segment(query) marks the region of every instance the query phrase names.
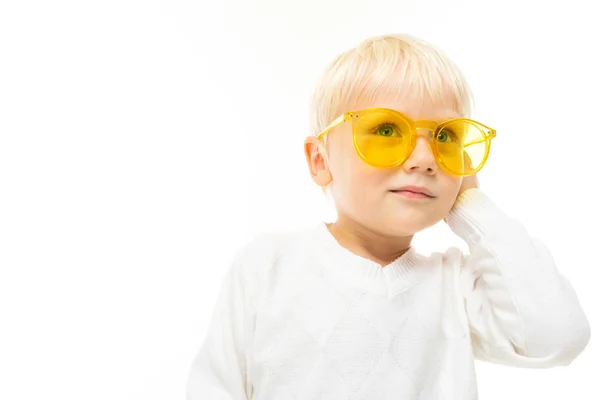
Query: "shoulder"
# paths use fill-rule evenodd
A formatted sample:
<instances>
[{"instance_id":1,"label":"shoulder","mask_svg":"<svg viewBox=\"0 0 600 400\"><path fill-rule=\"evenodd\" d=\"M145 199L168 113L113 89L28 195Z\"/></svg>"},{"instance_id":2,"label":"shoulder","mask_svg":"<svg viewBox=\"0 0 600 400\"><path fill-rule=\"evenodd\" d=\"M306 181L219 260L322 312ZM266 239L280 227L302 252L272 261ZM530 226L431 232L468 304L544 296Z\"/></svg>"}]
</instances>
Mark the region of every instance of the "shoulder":
<instances>
[{"instance_id":1,"label":"shoulder","mask_svg":"<svg viewBox=\"0 0 600 400\"><path fill-rule=\"evenodd\" d=\"M307 228L300 228L289 231L278 231L264 232L255 236L238 250L235 261L246 273L254 275L269 272L284 259L295 258L302 254L306 254L310 244L311 234L314 228L311 227Z\"/></svg>"},{"instance_id":2,"label":"shoulder","mask_svg":"<svg viewBox=\"0 0 600 400\"><path fill-rule=\"evenodd\" d=\"M286 253L301 245L306 242L308 229L298 229L291 231L278 231L264 232L257 235L245 244L240 250L240 254L251 259L271 259Z\"/></svg>"},{"instance_id":3,"label":"shoulder","mask_svg":"<svg viewBox=\"0 0 600 400\"><path fill-rule=\"evenodd\" d=\"M277 288L281 286L280 283L306 273L307 269L302 267L311 266L310 260L313 254L311 240L314 230L305 228L292 231L267 232L259 234L246 243L237 253L234 259L233 268L243 281L255 308L259 308L262 303L272 295Z\"/></svg>"}]
</instances>

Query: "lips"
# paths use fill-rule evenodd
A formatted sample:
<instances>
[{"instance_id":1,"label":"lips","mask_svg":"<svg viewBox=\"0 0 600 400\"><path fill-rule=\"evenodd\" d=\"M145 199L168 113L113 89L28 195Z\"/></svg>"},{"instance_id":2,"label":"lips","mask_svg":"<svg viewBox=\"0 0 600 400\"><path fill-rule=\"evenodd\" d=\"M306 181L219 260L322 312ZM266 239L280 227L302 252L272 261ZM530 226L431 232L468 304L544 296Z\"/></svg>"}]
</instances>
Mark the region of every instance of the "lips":
<instances>
[{"instance_id":1,"label":"lips","mask_svg":"<svg viewBox=\"0 0 600 400\"><path fill-rule=\"evenodd\" d=\"M418 194L431 198L435 197L430 190L424 187L411 185L412 186L405 186L395 189L391 190L392 192L399 193L405 192L408 193Z\"/></svg>"}]
</instances>

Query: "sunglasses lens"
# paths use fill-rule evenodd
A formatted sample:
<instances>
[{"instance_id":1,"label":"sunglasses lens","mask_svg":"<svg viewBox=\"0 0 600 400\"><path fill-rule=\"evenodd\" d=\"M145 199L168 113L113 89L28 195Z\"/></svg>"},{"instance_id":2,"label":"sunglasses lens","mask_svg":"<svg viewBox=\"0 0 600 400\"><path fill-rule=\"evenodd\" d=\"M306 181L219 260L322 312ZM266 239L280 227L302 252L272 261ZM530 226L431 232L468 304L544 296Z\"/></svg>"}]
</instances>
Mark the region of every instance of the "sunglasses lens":
<instances>
[{"instance_id":1,"label":"sunglasses lens","mask_svg":"<svg viewBox=\"0 0 600 400\"><path fill-rule=\"evenodd\" d=\"M467 175L472 173L478 169L485 161L486 156L489 150L489 144L483 127L473 122L465 121L458 121L445 125L442 129L438 131L435 140L439 157L446 168L456 174L461 175Z\"/></svg>"},{"instance_id":2,"label":"sunglasses lens","mask_svg":"<svg viewBox=\"0 0 600 400\"><path fill-rule=\"evenodd\" d=\"M410 149L411 139L411 131L409 123L399 115L383 110L376 110L361 117L355 124L354 138L358 152L365 161L372 165L383 167L395 165L404 160L407 156Z\"/></svg>"}]
</instances>

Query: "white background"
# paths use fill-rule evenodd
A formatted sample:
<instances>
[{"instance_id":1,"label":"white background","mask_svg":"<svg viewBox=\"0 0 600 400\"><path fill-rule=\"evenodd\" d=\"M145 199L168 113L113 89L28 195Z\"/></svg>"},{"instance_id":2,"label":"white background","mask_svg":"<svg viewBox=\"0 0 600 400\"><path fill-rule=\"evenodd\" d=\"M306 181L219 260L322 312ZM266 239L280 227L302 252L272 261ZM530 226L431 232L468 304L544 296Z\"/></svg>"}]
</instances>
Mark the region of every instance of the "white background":
<instances>
[{"instance_id":1,"label":"white background","mask_svg":"<svg viewBox=\"0 0 600 400\"><path fill-rule=\"evenodd\" d=\"M437 4L430 1L284 1L280 0L62 1L1 1L0 12L0 399L183 399L189 366L204 338L222 278L236 249L259 232L296 229L332 216L330 208L308 176L301 143L308 131L307 106L317 74L339 53L376 34L399 32L415 34L443 48L463 70L476 96L475 117L498 130L489 163L480 174L481 186L505 212L523 221L531 235L546 241L558 266L575 287L593 328L599 320L598 259L598 191L600 62L597 55L600 32L593 2L454 1ZM476 363L481 399L598 399L598 348L593 334L586 351L567 368L528 370ZM416 236L414 245L424 253L464 244L442 223Z\"/></svg>"}]
</instances>

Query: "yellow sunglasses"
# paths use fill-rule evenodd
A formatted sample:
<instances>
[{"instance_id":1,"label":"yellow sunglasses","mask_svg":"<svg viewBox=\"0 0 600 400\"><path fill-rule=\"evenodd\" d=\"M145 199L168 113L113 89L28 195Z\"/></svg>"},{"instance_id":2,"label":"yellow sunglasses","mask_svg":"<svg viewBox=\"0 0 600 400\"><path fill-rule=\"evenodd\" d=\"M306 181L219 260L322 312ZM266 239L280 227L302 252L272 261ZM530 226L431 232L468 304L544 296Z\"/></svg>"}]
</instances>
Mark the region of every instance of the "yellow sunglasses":
<instances>
[{"instance_id":1,"label":"yellow sunglasses","mask_svg":"<svg viewBox=\"0 0 600 400\"><path fill-rule=\"evenodd\" d=\"M428 136L431 149L436 161L441 168L453 175L466 176L474 174L483 168L489 155L491 141L496 135L496 131L476 121L465 118L450 119L442 123L430 120L419 120L415 121L398 111L385 108L372 108L363 110L347 112L337 118L318 135L319 140L338 125L348 121L352 122L354 146L360 158L370 165L377 167L393 167L402 164L409 156L416 146L418 134L417 129L428 129Z\"/></svg>"}]
</instances>

